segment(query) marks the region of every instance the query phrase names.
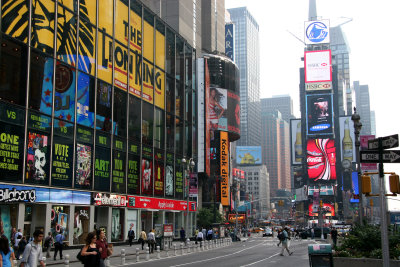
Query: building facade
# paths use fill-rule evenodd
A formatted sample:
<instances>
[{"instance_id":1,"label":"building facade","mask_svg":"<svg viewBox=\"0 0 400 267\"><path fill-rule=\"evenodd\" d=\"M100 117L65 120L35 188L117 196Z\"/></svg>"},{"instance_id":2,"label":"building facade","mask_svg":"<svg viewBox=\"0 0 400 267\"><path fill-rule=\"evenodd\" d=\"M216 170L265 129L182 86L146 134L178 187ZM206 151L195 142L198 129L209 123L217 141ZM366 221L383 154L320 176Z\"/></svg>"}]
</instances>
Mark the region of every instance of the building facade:
<instances>
[{"instance_id":1,"label":"building facade","mask_svg":"<svg viewBox=\"0 0 400 267\"><path fill-rule=\"evenodd\" d=\"M270 210L269 177L268 168L264 165L260 165L256 166L252 166L240 167L245 172L246 186L246 193L252 196L253 205L253 209L257 209L257 214L252 214L252 217L259 219L260 218L266 219L269 215Z\"/></svg>"},{"instance_id":2,"label":"building facade","mask_svg":"<svg viewBox=\"0 0 400 267\"><path fill-rule=\"evenodd\" d=\"M370 135L371 133L371 117L370 102L369 89L368 85L360 85L360 81L354 81L353 84L353 90L355 94L355 106L357 110L357 112L360 116L360 120L362 124L362 129L361 127L360 135Z\"/></svg>"},{"instance_id":3,"label":"building facade","mask_svg":"<svg viewBox=\"0 0 400 267\"><path fill-rule=\"evenodd\" d=\"M241 132L241 137L237 144L243 146L257 146L261 143L259 127L260 123L260 70L259 37L259 28L258 24L246 7L228 9L231 20L235 25L234 43L235 57L235 62L238 66L240 71L240 84Z\"/></svg>"},{"instance_id":4,"label":"building facade","mask_svg":"<svg viewBox=\"0 0 400 267\"><path fill-rule=\"evenodd\" d=\"M294 119L295 118L293 114L293 101L289 95L277 95L279 96L274 96L270 98L265 98L261 99L261 108L262 112L272 112L277 110L281 113L282 119L289 123L290 119Z\"/></svg>"},{"instance_id":5,"label":"building facade","mask_svg":"<svg viewBox=\"0 0 400 267\"><path fill-rule=\"evenodd\" d=\"M35 228L54 233L63 232L69 245L82 244L88 232L96 228L105 230L110 242L123 242L131 225L136 232L155 228L159 234L164 223L172 224L176 236L186 217L194 228L196 203L187 201L188 184L196 181L196 169L187 171L181 160L192 158L197 154L196 132L195 79L195 51L189 43L147 8L137 1L114 0L97 1L1 1L0 92L1 117L0 163L0 201L2 229L7 235L12 227L24 229L24 235L31 236ZM184 211L192 211L185 217Z\"/></svg>"}]
</instances>

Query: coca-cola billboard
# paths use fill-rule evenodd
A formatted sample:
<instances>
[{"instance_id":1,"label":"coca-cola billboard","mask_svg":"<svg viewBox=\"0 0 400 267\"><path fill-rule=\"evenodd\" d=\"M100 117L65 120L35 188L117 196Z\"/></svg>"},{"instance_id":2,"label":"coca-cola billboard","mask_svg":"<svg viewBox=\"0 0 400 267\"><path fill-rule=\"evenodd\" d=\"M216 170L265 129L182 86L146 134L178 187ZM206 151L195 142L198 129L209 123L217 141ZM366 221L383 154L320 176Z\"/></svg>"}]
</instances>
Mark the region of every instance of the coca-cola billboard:
<instances>
[{"instance_id":1,"label":"coca-cola billboard","mask_svg":"<svg viewBox=\"0 0 400 267\"><path fill-rule=\"evenodd\" d=\"M309 179L313 179L315 181L325 181L336 180L336 152L335 143L333 139L325 138L327 139L311 139L307 140L307 170Z\"/></svg>"}]
</instances>

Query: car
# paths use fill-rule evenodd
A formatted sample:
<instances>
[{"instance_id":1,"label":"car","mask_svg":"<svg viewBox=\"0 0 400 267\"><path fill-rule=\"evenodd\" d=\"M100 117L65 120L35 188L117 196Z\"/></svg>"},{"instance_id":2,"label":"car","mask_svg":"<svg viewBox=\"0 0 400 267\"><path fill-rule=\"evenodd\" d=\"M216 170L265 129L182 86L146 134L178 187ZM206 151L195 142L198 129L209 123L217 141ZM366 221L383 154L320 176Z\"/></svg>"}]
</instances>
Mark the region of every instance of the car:
<instances>
[{"instance_id":1,"label":"car","mask_svg":"<svg viewBox=\"0 0 400 267\"><path fill-rule=\"evenodd\" d=\"M271 228L266 228L263 234L263 237L273 236L273 233Z\"/></svg>"},{"instance_id":2,"label":"car","mask_svg":"<svg viewBox=\"0 0 400 267\"><path fill-rule=\"evenodd\" d=\"M264 230L265 229L258 227L256 227L252 229L251 232L256 233L263 232Z\"/></svg>"}]
</instances>

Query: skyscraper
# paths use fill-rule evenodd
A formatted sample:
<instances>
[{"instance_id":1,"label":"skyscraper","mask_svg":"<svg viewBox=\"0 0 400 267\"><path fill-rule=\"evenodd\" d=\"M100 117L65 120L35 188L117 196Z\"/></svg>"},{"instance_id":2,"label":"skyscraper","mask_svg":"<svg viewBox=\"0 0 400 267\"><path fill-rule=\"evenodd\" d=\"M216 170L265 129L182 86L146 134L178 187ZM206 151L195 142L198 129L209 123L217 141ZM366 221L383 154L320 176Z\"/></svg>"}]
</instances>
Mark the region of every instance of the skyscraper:
<instances>
[{"instance_id":1,"label":"skyscraper","mask_svg":"<svg viewBox=\"0 0 400 267\"><path fill-rule=\"evenodd\" d=\"M369 89L368 85L360 85L359 81L354 81L353 84L353 89L355 93L355 99L357 111L361 118L362 128L360 134L361 135L370 135L371 133L371 115L370 104Z\"/></svg>"},{"instance_id":2,"label":"skyscraper","mask_svg":"<svg viewBox=\"0 0 400 267\"><path fill-rule=\"evenodd\" d=\"M234 37L235 49L235 63L238 65L240 73L240 102L241 114L240 118L241 124L241 137L238 141L238 145L261 145L259 127L261 123L260 112L260 85L259 38L259 27L257 22L247 9L246 7L241 7L239 8L228 9L232 21L235 25L235 33Z\"/></svg>"},{"instance_id":3,"label":"skyscraper","mask_svg":"<svg viewBox=\"0 0 400 267\"><path fill-rule=\"evenodd\" d=\"M279 96L274 96L271 98L267 98L261 99L261 108L262 112L271 112L277 110L282 114L282 119L286 121L286 122L290 122L291 121L289 120L294 118L293 111L293 101L289 95L277 95Z\"/></svg>"}]
</instances>

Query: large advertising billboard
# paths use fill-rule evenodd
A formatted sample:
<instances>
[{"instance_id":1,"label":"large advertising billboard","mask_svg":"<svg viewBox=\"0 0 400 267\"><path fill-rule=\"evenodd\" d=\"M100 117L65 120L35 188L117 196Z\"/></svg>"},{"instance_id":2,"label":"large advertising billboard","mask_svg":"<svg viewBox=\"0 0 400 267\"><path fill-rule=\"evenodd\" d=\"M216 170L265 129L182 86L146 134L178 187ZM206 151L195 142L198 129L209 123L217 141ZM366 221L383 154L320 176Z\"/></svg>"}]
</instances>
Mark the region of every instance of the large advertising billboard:
<instances>
[{"instance_id":1,"label":"large advertising billboard","mask_svg":"<svg viewBox=\"0 0 400 267\"><path fill-rule=\"evenodd\" d=\"M308 194L309 196L313 196L314 192L318 192L320 196L333 196L334 194L334 189L333 185L320 185L322 186L314 185L310 185L308 188Z\"/></svg>"},{"instance_id":2,"label":"large advertising billboard","mask_svg":"<svg viewBox=\"0 0 400 267\"><path fill-rule=\"evenodd\" d=\"M293 178L294 184L294 188L300 188L304 186L307 183L306 180L303 169L303 166L299 165L301 166L292 166Z\"/></svg>"},{"instance_id":3,"label":"large advertising billboard","mask_svg":"<svg viewBox=\"0 0 400 267\"><path fill-rule=\"evenodd\" d=\"M348 116L344 117L340 117L339 120L340 130L341 152L341 160L347 160L351 162L356 162L355 145L355 138L353 124L351 120L351 116Z\"/></svg>"},{"instance_id":4,"label":"large advertising billboard","mask_svg":"<svg viewBox=\"0 0 400 267\"><path fill-rule=\"evenodd\" d=\"M211 129L215 130L228 131L228 124L226 115L227 105L227 91L228 90L214 87L210 87L209 94L208 115L208 119L211 125Z\"/></svg>"},{"instance_id":5,"label":"large advertising billboard","mask_svg":"<svg viewBox=\"0 0 400 267\"><path fill-rule=\"evenodd\" d=\"M260 165L262 162L262 158L261 147L259 146L237 146L236 149L236 163L240 165Z\"/></svg>"},{"instance_id":6,"label":"large advertising billboard","mask_svg":"<svg viewBox=\"0 0 400 267\"><path fill-rule=\"evenodd\" d=\"M313 95L306 95L306 106L307 134L310 135L333 134L333 103L332 94L315 94L317 95L311 94Z\"/></svg>"},{"instance_id":7,"label":"large advertising billboard","mask_svg":"<svg viewBox=\"0 0 400 267\"><path fill-rule=\"evenodd\" d=\"M293 119L290 121L291 141L291 159L292 165L301 165L302 163L302 159L304 155L303 151L302 138L301 119Z\"/></svg>"},{"instance_id":8,"label":"large advertising billboard","mask_svg":"<svg viewBox=\"0 0 400 267\"><path fill-rule=\"evenodd\" d=\"M228 131L231 132L235 133L240 134L240 96L235 93L228 90L227 93L228 100L227 104L229 112L227 112L228 126Z\"/></svg>"},{"instance_id":9,"label":"large advertising billboard","mask_svg":"<svg viewBox=\"0 0 400 267\"><path fill-rule=\"evenodd\" d=\"M323 208L322 206L323 214L323 215L328 216L335 216L335 212L334 205L330 203L323 203ZM309 216L318 216L318 212L313 211L313 204L309 204Z\"/></svg>"},{"instance_id":10,"label":"large advertising billboard","mask_svg":"<svg viewBox=\"0 0 400 267\"><path fill-rule=\"evenodd\" d=\"M305 51L304 59L305 79L305 83L324 82L332 82L332 67L331 54L331 50L321 50L319 51Z\"/></svg>"},{"instance_id":11,"label":"large advertising billboard","mask_svg":"<svg viewBox=\"0 0 400 267\"><path fill-rule=\"evenodd\" d=\"M336 152L335 143L333 139L325 138L327 139L309 139L307 142L307 171L309 179L313 179L315 181L325 181L336 180Z\"/></svg>"},{"instance_id":12,"label":"large advertising billboard","mask_svg":"<svg viewBox=\"0 0 400 267\"><path fill-rule=\"evenodd\" d=\"M306 44L314 44L329 43L330 41L330 33L329 20L322 20L318 21L306 21L304 25L305 41Z\"/></svg>"}]
</instances>

